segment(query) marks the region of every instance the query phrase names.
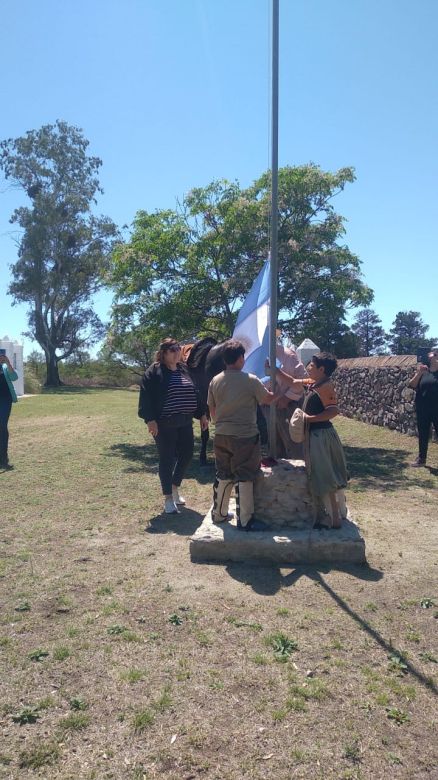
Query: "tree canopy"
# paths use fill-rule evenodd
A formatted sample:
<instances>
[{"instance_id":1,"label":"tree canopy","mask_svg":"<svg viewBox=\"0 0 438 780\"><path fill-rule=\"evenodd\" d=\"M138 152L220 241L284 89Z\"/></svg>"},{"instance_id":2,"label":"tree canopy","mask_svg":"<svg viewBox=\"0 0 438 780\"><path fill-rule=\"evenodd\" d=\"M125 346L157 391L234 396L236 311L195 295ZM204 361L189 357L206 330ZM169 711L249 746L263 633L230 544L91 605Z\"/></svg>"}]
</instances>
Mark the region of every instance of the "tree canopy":
<instances>
[{"instance_id":1,"label":"tree canopy","mask_svg":"<svg viewBox=\"0 0 438 780\"><path fill-rule=\"evenodd\" d=\"M359 354L361 356L369 356L375 354L382 354L385 350L387 336L381 324L381 321L377 314L370 308L364 308L357 313L351 329L357 338Z\"/></svg>"},{"instance_id":2,"label":"tree canopy","mask_svg":"<svg viewBox=\"0 0 438 780\"><path fill-rule=\"evenodd\" d=\"M114 251L110 281L116 289L109 343L115 351L126 351L134 357L135 347L148 345L149 352L165 334L173 334L182 340L211 334L220 340L232 334L238 310L269 252L270 176L268 171L246 189L224 180L191 190L175 208L152 212L139 211L134 221L131 238ZM318 331L326 336L328 319L338 335L345 336L347 331L344 321L347 308L371 302L372 293L362 280L359 260L342 241L345 231L343 218L335 211L332 199L355 179L352 168L345 168L333 173L322 171L317 165L281 168L279 172L279 327L295 341Z\"/></svg>"},{"instance_id":3,"label":"tree canopy","mask_svg":"<svg viewBox=\"0 0 438 780\"><path fill-rule=\"evenodd\" d=\"M426 333L429 328L422 320L419 312L413 311L399 311L396 316L389 334L389 345L393 354L416 354L419 349L424 348L428 348L437 343L437 339L433 338L427 338Z\"/></svg>"},{"instance_id":4,"label":"tree canopy","mask_svg":"<svg viewBox=\"0 0 438 780\"><path fill-rule=\"evenodd\" d=\"M46 125L19 138L4 140L0 145L0 164L6 179L25 190L31 204L16 209L10 219L23 230L19 244L18 259L11 267L13 280L8 289L15 301L28 304L29 336L38 342L45 353L48 385L59 385L58 362L83 349L104 335L103 326L90 305L90 299L102 283L103 273L117 233L115 224L107 217L96 217L91 211L97 193L102 192L97 175L102 161L87 154L88 143L81 130L58 120L54 125Z\"/></svg>"}]
</instances>

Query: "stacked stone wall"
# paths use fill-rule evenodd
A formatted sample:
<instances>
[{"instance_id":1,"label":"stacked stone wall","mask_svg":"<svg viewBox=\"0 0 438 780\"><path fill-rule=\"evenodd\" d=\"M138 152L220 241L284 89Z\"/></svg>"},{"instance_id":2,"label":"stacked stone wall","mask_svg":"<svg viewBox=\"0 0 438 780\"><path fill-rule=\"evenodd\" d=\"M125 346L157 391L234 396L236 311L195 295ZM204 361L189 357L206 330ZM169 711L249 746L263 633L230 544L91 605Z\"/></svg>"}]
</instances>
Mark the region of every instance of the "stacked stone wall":
<instances>
[{"instance_id":1,"label":"stacked stone wall","mask_svg":"<svg viewBox=\"0 0 438 780\"><path fill-rule=\"evenodd\" d=\"M407 386L408 381L412 378L416 364L416 357L412 355L388 356L339 360L337 369L333 377L338 397L340 410L343 415L368 423L386 427L410 435L417 435L416 419L414 402L415 392Z\"/></svg>"}]
</instances>

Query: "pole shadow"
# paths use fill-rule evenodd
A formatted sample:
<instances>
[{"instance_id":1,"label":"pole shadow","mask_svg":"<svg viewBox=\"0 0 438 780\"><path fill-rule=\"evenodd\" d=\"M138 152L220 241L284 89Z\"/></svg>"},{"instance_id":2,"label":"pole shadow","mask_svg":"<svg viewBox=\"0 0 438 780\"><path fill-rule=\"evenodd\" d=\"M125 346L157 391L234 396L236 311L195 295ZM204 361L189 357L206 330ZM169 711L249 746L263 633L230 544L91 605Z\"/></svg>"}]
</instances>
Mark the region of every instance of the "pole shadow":
<instances>
[{"instance_id":1,"label":"pole shadow","mask_svg":"<svg viewBox=\"0 0 438 780\"><path fill-rule=\"evenodd\" d=\"M419 682L436 695L438 694L438 688L434 682L426 676L410 661L377 631L369 622L353 609L346 602L325 580L321 573L327 573L332 570L341 571L366 581L374 582L378 581L384 576L382 571L370 567L366 564L357 566L342 567L344 566L298 567L283 576L279 566L256 566L247 564L231 563L225 569L232 578L252 587L255 592L261 595L271 596L283 588L294 586L301 577L305 576L318 583L340 608L386 652L388 656L395 655L403 656L403 661L407 668L408 673L415 677Z\"/></svg>"},{"instance_id":2,"label":"pole shadow","mask_svg":"<svg viewBox=\"0 0 438 780\"><path fill-rule=\"evenodd\" d=\"M401 656L403 654L390 643L372 626L343 600L328 584L317 571L314 578L342 610L364 630L388 655L392 655L396 654ZM416 668L414 664L403 656L403 661L407 668L407 671L429 690L438 695L438 688L431 678L425 676L421 671Z\"/></svg>"}]
</instances>

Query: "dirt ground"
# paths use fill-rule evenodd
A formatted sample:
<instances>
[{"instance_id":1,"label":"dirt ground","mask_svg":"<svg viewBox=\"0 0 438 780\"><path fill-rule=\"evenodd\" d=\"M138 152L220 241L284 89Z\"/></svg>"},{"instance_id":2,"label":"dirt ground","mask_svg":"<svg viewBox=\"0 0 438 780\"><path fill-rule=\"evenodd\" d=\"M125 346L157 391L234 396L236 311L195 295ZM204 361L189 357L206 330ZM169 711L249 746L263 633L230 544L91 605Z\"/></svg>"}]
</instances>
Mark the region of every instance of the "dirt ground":
<instances>
[{"instance_id":1,"label":"dirt ground","mask_svg":"<svg viewBox=\"0 0 438 780\"><path fill-rule=\"evenodd\" d=\"M195 462L184 485L188 506L179 516L162 516L154 446L135 415L136 395L125 391L89 392L30 397L19 404L12 417L11 447L16 469L0 475L2 490L0 579L1 601L0 650L2 702L0 713L0 777L5 778L194 780L289 779L437 780L438 774L437 728L438 508L438 445L431 444L430 469L408 469L417 445L414 439L342 418L338 424L351 471L349 507L366 541L367 565L344 569L192 564L188 541L210 505L213 468L201 470Z\"/></svg>"}]
</instances>

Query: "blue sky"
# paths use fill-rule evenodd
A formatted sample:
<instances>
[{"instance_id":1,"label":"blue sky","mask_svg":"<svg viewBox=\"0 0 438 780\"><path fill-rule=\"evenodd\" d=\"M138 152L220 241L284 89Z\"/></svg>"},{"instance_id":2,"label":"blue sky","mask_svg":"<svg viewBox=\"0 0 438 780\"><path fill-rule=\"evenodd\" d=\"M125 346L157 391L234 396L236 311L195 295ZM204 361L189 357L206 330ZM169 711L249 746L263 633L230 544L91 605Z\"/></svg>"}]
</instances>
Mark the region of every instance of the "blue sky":
<instances>
[{"instance_id":1,"label":"blue sky","mask_svg":"<svg viewBox=\"0 0 438 780\"><path fill-rule=\"evenodd\" d=\"M271 0L35 0L2 0L0 43L0 138L16 137L59 118L82 128L90 143L89 152L102 158L101 180L105 193L99 200L98 212L111 216L118 225L130 224L137 210L173 207L184 192L218 178L236 179L245 187L270 166L270 28ZM388 330L398 310L417 310L430 326L429 335L438 337L436 232L437 228L438 130L436 34L438 11L437 0L280 0L280 82L279 165L313 162L328 170L353 165L358 179L337 198L336 209L347 218L346 244L362 259L364 279L375 291L374 308ZM10 279L8 266L16 257L13 228L8 220L21 195L1 182L0 187L0 334L18 338L27 325L24 306L12 306L6 291ZM96 302L97 311L105 318L112 296L102 293ZM35 346L25 339L25 353Z\"/></svg>"}]
</instances>

